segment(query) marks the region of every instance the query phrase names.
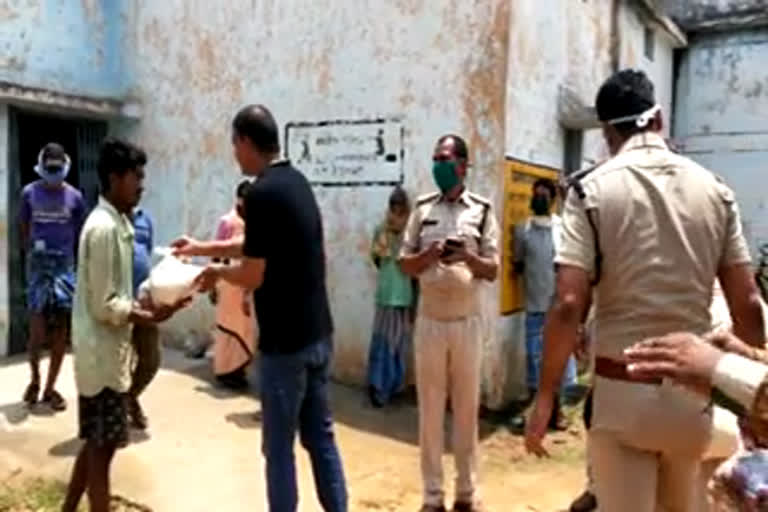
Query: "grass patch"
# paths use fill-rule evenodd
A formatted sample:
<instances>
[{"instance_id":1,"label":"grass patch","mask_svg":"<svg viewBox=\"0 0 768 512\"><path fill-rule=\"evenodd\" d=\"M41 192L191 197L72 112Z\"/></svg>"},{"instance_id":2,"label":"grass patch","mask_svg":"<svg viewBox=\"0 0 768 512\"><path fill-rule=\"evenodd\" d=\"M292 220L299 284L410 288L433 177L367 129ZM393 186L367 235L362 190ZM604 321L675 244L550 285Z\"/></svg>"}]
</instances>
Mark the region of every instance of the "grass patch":
<instances>
[{"instance_id":1,"label":"grass patch","mask_svg":"<svg viewBox=\"0 0 768 512\"><path fill-rule=\"evenodd\" d=\"M8 481L0 483L0 512L60 512L66 493L66 486L63 482L39 478L20 481ZM118 496L112 496L110 508L112 512L153 512L149 508ZM88 507L84 504L88 500L83 496L83 501L78 508L78 512L86 512Z\"/></svg>"},{"instance_id":2,"label":"grass patch","mask_svg":"<svg viewBox=\"0 0 768 512\"><path fill-rule=\"evenodd\" d=\"M66 492L65 483L51 480L39 479L32 479L17 483L3 483L0 489L0 512L59 512ZM85 512L85 508L81 506L79 511Z\"/></svg>"}]
</instances>

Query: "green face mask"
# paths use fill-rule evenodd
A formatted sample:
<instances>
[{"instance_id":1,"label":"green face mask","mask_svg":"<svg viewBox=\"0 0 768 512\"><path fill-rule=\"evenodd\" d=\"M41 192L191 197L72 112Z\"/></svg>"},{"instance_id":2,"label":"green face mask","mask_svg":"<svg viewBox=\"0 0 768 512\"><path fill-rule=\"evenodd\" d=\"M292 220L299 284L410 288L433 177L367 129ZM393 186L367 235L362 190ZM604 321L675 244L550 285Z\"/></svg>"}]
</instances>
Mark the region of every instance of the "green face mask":
<instances>
[{"instance_id":1,"label":"green face mask","mask_svg":"<svg viewBox=\"0 0 768 512\"><path fill-rule=\"evenodd\" d=\"M436 184L441 191L444 194L456 187L460 182L459 178L456 171L456 163L452 161L437 161L433 163L433 177Z\"/></svg>"}]
</instances>

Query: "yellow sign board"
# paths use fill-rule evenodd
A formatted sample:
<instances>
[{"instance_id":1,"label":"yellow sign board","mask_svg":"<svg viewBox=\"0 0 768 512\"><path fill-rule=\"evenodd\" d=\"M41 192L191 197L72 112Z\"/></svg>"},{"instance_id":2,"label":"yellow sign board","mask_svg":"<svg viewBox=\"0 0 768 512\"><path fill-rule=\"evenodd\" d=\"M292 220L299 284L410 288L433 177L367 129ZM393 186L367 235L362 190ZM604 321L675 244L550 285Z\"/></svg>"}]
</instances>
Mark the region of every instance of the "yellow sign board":
<instances>
[{"instance_id":1,"label":"yellow sign board","mask_svg":"<svg viewBox=\"0 0 768 512\"><path fill-rule=\"evenodd\" d=\"M546 178L558 183L559 171L552 168L507 158L504 177L504 198L503 209L504 213L502 229L502 252L501 296L500 305L502 315L507 315L522 310L524 306L524 292L522 279L515 273L514 266L515 259L514 246L515 226L522 224L530 215L530 202L532 195L532 185L537 179Z\"/></svg>"}]
</instances>

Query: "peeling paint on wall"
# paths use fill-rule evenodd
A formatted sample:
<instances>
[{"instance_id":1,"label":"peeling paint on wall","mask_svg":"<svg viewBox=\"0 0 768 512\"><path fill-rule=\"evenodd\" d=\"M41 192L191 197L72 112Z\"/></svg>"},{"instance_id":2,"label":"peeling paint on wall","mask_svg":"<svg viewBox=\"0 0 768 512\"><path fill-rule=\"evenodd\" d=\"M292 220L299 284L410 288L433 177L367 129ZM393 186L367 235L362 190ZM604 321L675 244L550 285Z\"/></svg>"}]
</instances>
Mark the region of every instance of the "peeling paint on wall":
<instances>
[{"instance_id":1,"label":"peeling paint on wall","mask_svg":"<svg viewBox=\"0 0 768 512\"><path fill-rule=\"evenodd\" d=\"M764 196L764 187L755 185L765 183L765 168L768 161L768 71L764 65L768 60L768 28L703 34L691 39L689 48L682 62L677 91L678 114L675 121L675 138L680 141L684 152L722 177L733 188L740 206L746 234L755 257L760 244L768 242L768 210Z\"/></svg>"},{"instance_id":2,"label":"peeling paint on wall","mask_svg":"<svg viewBox=\"0 0 768 512\"><path fill-rule=\"evenodd\" d=\"M114 121L111 131L134 139L148 150L146 209L158 219L156 238L160 245L185 232L204 239L211 236L217 218L230 209L240 174L232 157L230 123L235 112L247 103L267 104L282 127L293 121L316 123L331 119L397 119L400 128L399 171L412 198L434 190L429 164L436 139L449 132L467 138L471 156L470 189L491 198L499 219L504 154L552 167L562 166L565 134L559 123L557 99L560 85L566 82L582 97L591 98L611 67L610 3L555 0L545 10L537 0L479 0L474 2L407 0L387 2L336 2L329 0L239 0L218 3L195 0L104 2L93 0L65 3L48 0L0 0L0 36L9 35L8 57L0 59L0 79L63 90L71 94L118 95L139 99L143 106L142 122ZM325 221L328 262L328 287L337 327L334 375L343 380L362 383L373 316L375 272L367 257L372 229L383 218L392 181L387 186L315 187ZM520 349L524 346L521 317L498 321L498 286L484 286L485 322L484 394L487 404L498 406L521 391ZM210 326L210 309L202 302L173 322L174 336L181 339L187 331L206 332ZM596 159L605 150L598 132L585 135L584 160ZM72 46L71 58L55 69L44 56ZM291 140L288 152L310 175L317 171ZM671 80L670 59L649 70L657 81ZM79 31L55 39L56 14ZM79 75L69 60L89 64ZM366 175L379 172L374 168L361 170ZM30 36L29 27L43 28ZM632 26L627 37L638 37Z\"/></svg>"},{"instance_id":3,"label":"peeling paint on wall","mask_svg":"<svg viewBox=\"0 0 768 512\"><path fill-rule=\"evenodd\" d=\"M533 0L514 2L490 0L468 4L454 0L431 2L404 0L385 5L302 0L237 2L213 6L201 0L158 2L136 1L134 17L136 79L133 94L143 99L148 120L125 131L149 149L147 208L169 221L158 227L158 239L166 241L184 230L201 237L210 236L214 219L229 207L237 176L229 145L229 118L245 103L256 102L268 104L280 123L396 116L404 122L405 186L412 196L433 190L428 164L434 143L441 134L456 132L468 139L473 165L469 187L498 203L505 152L555 168L562 164L564 140L557 116L558 85L567 77L574 78L580 91L592 98L598 84L610 71L610 22L603 5L559 0L554 8L544 10ZM325 218L329 266L328 286L338 327L335 375L345 380L362 381L373 312L374 269L366 261L368 238L383 214L389 189L316 189ZM509 372L521 373L508 359L523 344L519 325L497 325L491 317L486 328L486 398L500 403L510 389ZM600 137L587 135L586 159L602 151ZM497 311L498 288L488 286L487 301ZM204 330L204 325L190 321L190 326Z\"/></svg>"},{"instance_id":4,"label":"peeling paint on wall","mask_svg":"<svg viewBox=\"0 0 768 512\"><path fill-rule=\"evenodd\" d=\"M0 80L30 87L35 87L74 94L116 98L123 96L128 81L129 69L123 58L122 35L123 26L121 12L124 2L105 2L90 0L63 2L52 0L0 0L0 56Z\"/></svg>"},{"instance_id":5,"label":"peeling paint on wall","mask_svg":"<svg viewBox=\"0 0 768 512\"><path fill-rule=\"evenodd\" d=\"M119 130L145 145L149 151L147 209L168 221L157 227L161 243L184 231L203 237L210 236L214 219L231 206L231 192L238 178L231 155L229 125L232 115L247 102L268 104L281 126L294 120L315 122L327 119L402 118L405 186L412 196L433 190L429 164L434 141L443 133L456 132L470 140L474 164L472 187L493 198L499 183L498 164L504 156L504 83L507 59L508 1L492 0L477 3L402 1L395 5L263 0L212 5L204 1L173 1L162 3L139 1L135 4L134 54L136 79L132 94L142 99L147 122ZM321 187L315 190L325 217L328 257L328 285L337 326L335 374L345 380L362 381L373 314L374 270L367 260L367 245L373 229L385 213L388 187L329 190ZM190 327L207 328L190 318Z\"/></svg>"}]
</instances>

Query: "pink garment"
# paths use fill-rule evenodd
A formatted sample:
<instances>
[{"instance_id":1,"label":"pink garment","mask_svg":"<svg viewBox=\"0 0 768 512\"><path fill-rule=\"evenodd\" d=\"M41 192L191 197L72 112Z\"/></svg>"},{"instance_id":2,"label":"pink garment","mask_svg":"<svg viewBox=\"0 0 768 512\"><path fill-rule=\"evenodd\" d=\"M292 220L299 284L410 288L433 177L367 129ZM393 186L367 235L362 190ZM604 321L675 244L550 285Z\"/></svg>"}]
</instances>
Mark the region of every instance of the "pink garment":
<instances>
[{"instance_id":1,"label":"pink garment","mask_svg":"<svg viewBox=\"0 0 768 512\"><path fill-rule=\"evenodd\" d=\"M240 287L222 281L217 285L216 328L214 338L214 356L213 361L214 373L218 376L225 375L240 369L252 360L255 348L256 330L256 319L250 292ZM244 222L233 210L220 219L216 237L217 240L227 240L244 235Z\"/></svg>"}]
</instances>

